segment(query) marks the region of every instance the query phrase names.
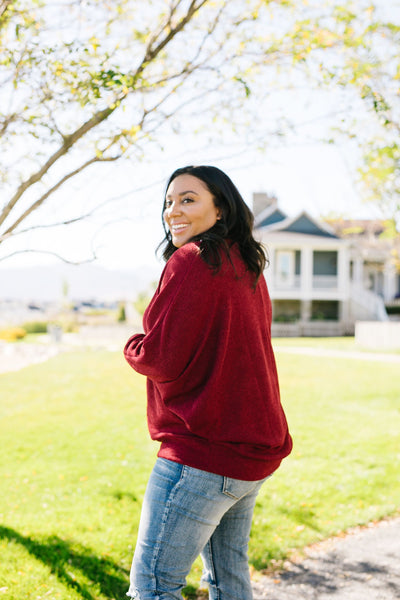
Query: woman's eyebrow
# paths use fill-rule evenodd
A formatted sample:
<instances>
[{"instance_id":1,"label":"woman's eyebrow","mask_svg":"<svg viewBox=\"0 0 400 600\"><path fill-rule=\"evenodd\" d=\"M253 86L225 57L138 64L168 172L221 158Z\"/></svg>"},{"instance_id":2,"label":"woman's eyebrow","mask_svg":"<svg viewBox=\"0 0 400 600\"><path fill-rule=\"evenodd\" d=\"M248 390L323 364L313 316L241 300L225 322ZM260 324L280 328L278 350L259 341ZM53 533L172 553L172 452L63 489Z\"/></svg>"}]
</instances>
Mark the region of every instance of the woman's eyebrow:
<instances>
[{"instance_id":1,"label":"woman's eyebrow","mask_svg":"<svg viewBox=\"0 0 400 600\"><path fill-rule=\"evenodd\" d=\"M188 191L184 191L178 194L178 196L182 196L188 193L193 193L191 194L200 195L196 192L191 190L186 190ZM168 198L172 198L172 196L173 195L169 194L165 197Z\"/></svg>"}]
</instances>

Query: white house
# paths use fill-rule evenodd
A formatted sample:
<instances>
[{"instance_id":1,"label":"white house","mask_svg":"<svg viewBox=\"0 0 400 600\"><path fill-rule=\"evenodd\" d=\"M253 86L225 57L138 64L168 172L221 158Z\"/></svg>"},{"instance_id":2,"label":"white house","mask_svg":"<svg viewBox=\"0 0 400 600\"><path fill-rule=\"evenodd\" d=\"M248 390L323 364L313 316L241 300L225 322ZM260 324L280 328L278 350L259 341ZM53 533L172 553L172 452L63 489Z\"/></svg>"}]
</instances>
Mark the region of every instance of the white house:
<instances>
[{"instance_id":1,"label":"white house","mask_svg":"<svg viewBox=\"0 0 400 600\"><path fill-rule=\"evenodd\" d=\"M349 222L335 221L330 224L315 219L305 211L290 219L278 206L275 198L270 198L265 194L255 194L254 204L256 236L267 248L270 263L265 273L273 305L273 336L327 336L353 334L356 320L383 321L388 319L385 303L391 303L400 294L400 280L388 244L379 240L377 227L373 236L358 225L356 238L353 229L344 226Z\"/></svg>"}]
</instances>

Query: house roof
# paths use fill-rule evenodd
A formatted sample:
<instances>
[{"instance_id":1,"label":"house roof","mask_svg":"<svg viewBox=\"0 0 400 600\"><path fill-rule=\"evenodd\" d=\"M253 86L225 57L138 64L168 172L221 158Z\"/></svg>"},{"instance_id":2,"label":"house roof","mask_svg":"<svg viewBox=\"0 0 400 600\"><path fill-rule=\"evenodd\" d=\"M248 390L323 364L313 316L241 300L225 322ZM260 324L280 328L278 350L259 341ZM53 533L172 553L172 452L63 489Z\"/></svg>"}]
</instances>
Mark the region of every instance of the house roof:
<instances>
[{"instance_id":1,"label":"house roof","mask_svg":"<svg viewBox=\"0 0 400 600\"><path fill-rule=\"evenodd\" d=\"M400 233L394 228L392 229L390 221L380 220L333 219L328 221L331 226L339 237L348 241L358 252L362 252L363 256L379 260L384 257L400 255Z\"/></svg>"},{"instance_id":2,"label":"house roof","mask_svg":"<svg viewBox=\"0 0 400 600\"><path fill-rule=\"evenodd\" d=\"M385 230L385 221L381 220L355 219L345 219L339 218L337 219L325 219L325 222L328 223L338 236L349 238L356 238L361 236L374 237L380 236Z\"/></svg>"},{"instance_id":3,"label":"house roof","mask_svg":"<svg viewBox=\"0 0 400 600\"><path fill-rule=\"evenodd\" d=\"M262 229L266 232L298 233L299 234L317 236L337 239L339 236L335 234L334 230L328 225L315 219L305 211L301 212L298 216L292 218L286 217L279 219L272 220L274 217L274 213L272 213L263 217L265 210L258 217L256 225L257 229ZM280 209L275 209L275 212Z\"/></svg>"},{"instance_id":4,"label":"house roof","mask_svg":"<svg viewBox=\"0 0 400 600\"><path fill-rule=\"evenodd\" d=\"M388 224L391 222L380 219L326 219L326 221L332 228L339 237L353 240L357 240L357 243L362 240L375 244L380 243L385 243L386 238L391 238L393 242L400 240L400 233L397 231L392 231ZM381 235L388 232L388 227L393 235Z\"/></svg>"},{"instance_id":5,"label":"house roof","mask_svg":"<svg viewBox=\"0 0 400 600\"><path fill-rule=\"evenodd\" d=\"M266 208L260 213L256 216L255 221L255 226L258 228L265 227L281 221L287 218L287 215L280 209L275 206L277 205L271 205Z\"/></svg>"}]
</instances>

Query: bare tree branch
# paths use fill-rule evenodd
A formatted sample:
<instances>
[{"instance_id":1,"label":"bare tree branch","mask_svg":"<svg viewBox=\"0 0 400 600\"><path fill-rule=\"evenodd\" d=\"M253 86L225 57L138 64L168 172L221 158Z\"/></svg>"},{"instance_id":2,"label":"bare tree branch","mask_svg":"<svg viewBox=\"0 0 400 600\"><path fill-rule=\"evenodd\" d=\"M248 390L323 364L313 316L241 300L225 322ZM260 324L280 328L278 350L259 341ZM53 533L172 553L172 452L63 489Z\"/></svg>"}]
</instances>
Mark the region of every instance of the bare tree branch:
<instances>
[{"instance_id":1,"label":"bare tree branch","mask_svg":"<svg viewBox=\"0 0 400 600\"><path fill-rule=\"evenodd\" d=\"M0 137L2 137L5 133L9 125L17 120L18 116L17 114L11 114L6 117L0 123Z\"/></svg>"},{"instance_id":2,"label":"bare tree branch","mask_svg":"<svg viewBox=\"0 0 400 600\"><path fill-rule=\"evenodd\" d=\"M2 23L1 20L3 16L6 12L9 7L15 0L0 0L0 28Z\"/></svg>"},{"instance_id":3,"label":"bare tree branch","mask_svg":"<svg viewBox=\"0 0 400 600\"><path fill-rule=\"evenodd\" d=\"M206 4L209 0L202 0L200 1L192 0L189 6L186 14L169 32L153 49L152 47L153 43L158 40L155 38L151 39L147 47L147 50L143 61L140 69L140 73L144 69L146 65L154 59L164 48L187 24L191 20L195 13L199 11L202 6Z\"/></svg>"},{"instance_id":4,"label":"bare tree branch","mask_svg":"<svg viewBox=\"0 0 400 600\"><path fill-rule=\"evenodd\" d=\"M67 174L61 179L51 188L22 213L18 219L8 228L0 239L0 242L15 230L18 225L22 222L34 211L41 206L46 199L55 191L59 188L69 179L85 169L92 164L99 162L108 162L117 160L120 156L106 158L96 157L98 156L92 158L76 169Z\"/></svg>"},{"instance_id":5,"label":"bare tree branch","mask_svg":"<svg viewBox=\"0 0 400 600\"><path fill-rule=\"evenodd\" d=\"M86 263L94 262L97 257L94 252L90 258L77 261L70 260L59 254L55 252L49 251L40 250L29 248L31 249L25 249L12 252L4 256L0 257L0 262L8 259L14 256L29 253L29 254L33 253L42 254L53 256L64 262L68 264L75 265L80 265Z\"/></svg>"},{"instance_id":6,"label":"bare tree branch","mask_svg":"<svg viewBox=\"0 0 400 600\"><path fill-rule=\"evenodd\" d=\"M4 208L0 217L0 225L4 222L23 194L29 187L41 180L41 179L58 159L65 155L73 145L89 131L108 117L113 112L114 108L108 108L98 112L72 134L64 137L64 141L62 145L46 162L41 168L28 179L21 184L14 195ZM56 189L61 186L58 185L54 188ZM45 200L49 195L47 193ZM43 203L41 201L38 206ZM66 178L69 179L68 175Z\"/></svg>"},{"instance_id":7,"label":"bare tree branch","mask_svg":"<svg viewBox=\"0 0 400 600\"><path fill-rule=\"evenodd\" d=\"M0 235L0 243L6 239L10 237L15 237L35 230L42 229L52 229L61 226L66 226L83 220L93 215L96 209L87 213L78 217L69 219L55 223L36 225L2 235Z\"/></svg>"}]
</instances>

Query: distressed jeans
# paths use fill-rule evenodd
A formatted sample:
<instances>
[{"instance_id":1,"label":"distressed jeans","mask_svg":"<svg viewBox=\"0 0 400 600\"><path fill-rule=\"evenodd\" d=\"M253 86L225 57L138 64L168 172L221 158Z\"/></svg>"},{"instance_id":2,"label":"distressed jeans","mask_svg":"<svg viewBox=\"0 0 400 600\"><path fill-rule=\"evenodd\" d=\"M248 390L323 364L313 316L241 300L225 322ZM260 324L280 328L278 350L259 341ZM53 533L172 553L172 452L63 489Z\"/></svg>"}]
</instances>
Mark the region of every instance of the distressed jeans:
<instances>
[{"instance_id":1,"label":"distressed jeans","mask_svg":"<svg viewBox=\"0 0 400 600\"><path fill-rule=\"evenodd\" d=\"M137 600L182 600L181 592L193 562L200 553L205 567L202 579L208 586L210 600L251 600L252 596L247 551L255 500L263 481L244 481L214 474L164 459L158 458L149 480L144 499L136 546L131 569L131 583L127 595Z\"/></svg>"}]
</instances>

